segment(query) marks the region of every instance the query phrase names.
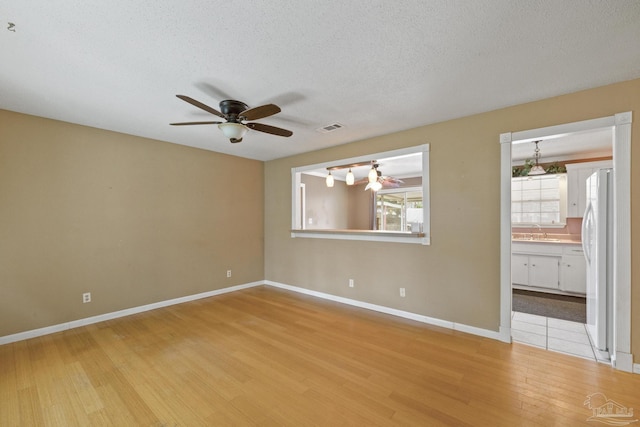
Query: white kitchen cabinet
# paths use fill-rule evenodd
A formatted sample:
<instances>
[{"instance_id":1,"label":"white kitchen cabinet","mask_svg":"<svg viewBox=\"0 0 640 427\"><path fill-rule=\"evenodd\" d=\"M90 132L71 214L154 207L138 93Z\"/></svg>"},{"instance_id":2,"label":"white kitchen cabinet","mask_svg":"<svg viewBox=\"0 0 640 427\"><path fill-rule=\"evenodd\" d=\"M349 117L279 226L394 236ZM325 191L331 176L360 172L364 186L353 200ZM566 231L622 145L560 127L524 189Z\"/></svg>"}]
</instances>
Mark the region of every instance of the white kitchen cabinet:
<instances>
[{"instance_id":1,"label":"white kitchen cabinet","mask_svg":"<svg viewBox=\"0 0 640 427\"><path fill-rule=\"evenodd\" d=\"M582 217L586 208L586 179L598 169L605 168L612 168L613 164L612 160L606 160L602 161L566 164L567 172L567 217Z\"/></svg>"},{"instance_id":2,"label":"white kitchen cabinet","mask_svg":"<svg viewBox=\"0 0 640 427\"><path fill-rule=\"evenodd\" d=\"M582 294L586 294L586 262L582 248L573 246L575 247L567 247L563 252L560 268L560 287L562 291Z\"/></svg>"},{"instance_id":3,"label":"white kitchen cabinet","mask_svg":"<svg viewBox=\"0 0 640 427\"><path fill-rule=\"evenodd\" d=\"M512 279L512 283L522 285L529 285L529 256L525 254L517 254L513 253L512 256L512 267L511 273Z\"/></svg>"},{"instance_id":4,"label":"white kitchen cabinet","mask_svg":"<svg viewBox=\"0 0 640 427\"><path fill-rule=\"evenodd\" d=\"M515 241L512 243L511 270L512 283L516 288L565 294L586 294L586 265L582 248L579 244L561 243L529 242Z\"/></svg>"},{"instance_id":5,"label":"white kitchen cabinet","mask_svg":"<svg viewBox=\"0 0 640 427\"><path fill-rule=\"evenodd\" d=\"M559 268L560 260L558 257L550 256L530 255L529 258L530 265L529 272L529 286L557 289L559 288Z\"/></svg>"},{"instance_id":6,"label":"white kitchen cabinet","mask_svg":"<svg viewBox=\"0 0 640 427\"><path fill-rule=\"evenodd\" d=\"M515 284L534 287L555 289L559 289L559 271L560 257L553 256L526 254L512 254L512 282Z\"/></svg>"}]
</instances>

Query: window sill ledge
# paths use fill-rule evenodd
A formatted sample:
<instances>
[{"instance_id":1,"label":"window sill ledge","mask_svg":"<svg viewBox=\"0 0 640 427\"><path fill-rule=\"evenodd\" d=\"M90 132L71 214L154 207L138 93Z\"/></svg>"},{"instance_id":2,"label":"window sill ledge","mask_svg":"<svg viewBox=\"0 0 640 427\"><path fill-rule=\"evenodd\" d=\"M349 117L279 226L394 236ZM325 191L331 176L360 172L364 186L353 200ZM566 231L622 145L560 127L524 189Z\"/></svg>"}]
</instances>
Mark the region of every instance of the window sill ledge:
<instances>
[{"instance_id":1,"label":"window sill ledge","mask_svg":"<svg viewBox=\"0 0 640 427\"><path fill-rule=\"evenodd\" d=\"M291 230L291 238L313 238L326 239L349 240L406 243L428 245L430 244L430 240L425 233L418 233L390 231L352 230L310 230Z\"/></svg>"}]
</instances>

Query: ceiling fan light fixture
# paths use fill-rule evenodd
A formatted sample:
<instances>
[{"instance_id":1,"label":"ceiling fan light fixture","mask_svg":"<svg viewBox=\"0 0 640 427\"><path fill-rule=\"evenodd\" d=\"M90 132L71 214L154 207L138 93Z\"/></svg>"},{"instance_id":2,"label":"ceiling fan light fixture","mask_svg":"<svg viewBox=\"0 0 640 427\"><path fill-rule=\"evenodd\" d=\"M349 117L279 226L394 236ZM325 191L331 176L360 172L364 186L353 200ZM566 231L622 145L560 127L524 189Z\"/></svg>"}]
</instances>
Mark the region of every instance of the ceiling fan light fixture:
<instances>
[{"instance_id":1,"label":"ceiling fan light fixture","mask_svg":"<svg viewBox=\"0 0 640 427\"><path fill-rule=\"evenodd\" d=\"M370 189L374 192L376 192L381 189L382 189L382 183L376 180L375 182L371 183L371 182L366 185L365 190L366 191Z\"/></svg>"},{"instance_id":2,"label":"ceiling fan light fixture","mask_svg":"<svg viewBox=\"0 0 640 427\"><path fill-rule=\"evenodd\" d=\"M351 170L351 168L349 168L349 170L347 174L346 175L346 184L349 185L353 185L355 181L355 178L353 173Z\"/></svg>"},{"instance_id":3,"label":"ceiling fan light fixture","mask_svg":"<svg viewBox=\"0 0 640 427\"><path fill-rule=\"evenodd\" d=\"M219 128L225 136L229 139L241 140L248 130L248 128L242 124L230 122L225 122L227 123L222 123L218 124Z\"/></svg>"},{"instance_id":4,"label":"ceiling fan light fixture","mask_svg":"<svg viewBox=\"0 0 640 427\"><path fill-rule=\"evenodd\" d=\"M334 186L334 178L331 173L330 171L326 178L326 186L330 188Z\"/></svg>"}]
</instances>

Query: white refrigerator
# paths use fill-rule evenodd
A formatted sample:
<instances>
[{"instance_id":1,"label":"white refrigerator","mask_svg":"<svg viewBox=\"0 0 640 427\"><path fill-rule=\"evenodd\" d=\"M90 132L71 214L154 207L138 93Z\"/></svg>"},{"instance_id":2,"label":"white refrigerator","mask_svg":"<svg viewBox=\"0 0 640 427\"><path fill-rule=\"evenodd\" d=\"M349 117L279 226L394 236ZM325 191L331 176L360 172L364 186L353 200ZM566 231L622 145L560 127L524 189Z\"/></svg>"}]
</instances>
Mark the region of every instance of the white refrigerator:
<instances>
[{"instance_id":1,"label":"white refrigerator","mask_svg":"<svg viewBox=\"0 0 640 427\"><path fill-rule=\"evenodd\" d=\"M613 194L612 186L613 180L613 169L599 169L586 180L586 199L587 205L583 219L582 228L582 243L587 265L587 329L595 346L600 350L607 351L612 349L613 333Z\"/></svg>"}]
</instances>

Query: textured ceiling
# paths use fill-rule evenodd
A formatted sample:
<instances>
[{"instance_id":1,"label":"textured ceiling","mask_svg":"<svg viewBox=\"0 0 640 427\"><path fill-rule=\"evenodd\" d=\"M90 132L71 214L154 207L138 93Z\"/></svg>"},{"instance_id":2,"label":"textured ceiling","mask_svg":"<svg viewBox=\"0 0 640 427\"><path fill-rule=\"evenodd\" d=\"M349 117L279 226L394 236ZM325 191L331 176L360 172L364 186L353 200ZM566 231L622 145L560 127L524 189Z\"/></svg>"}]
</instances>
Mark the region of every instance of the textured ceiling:
<instances>
[{"instance_id":1,"label":"textured ceiling","mask_svg":"<svg viewBox=\"0 0 640 427\"><path fill-rule=\"evenodd\" d=\"M189 1L161 0L151 1L5 0L0 7L0 108L261 160L268 160L593 87L640 77L640 1L632 0L588 1L584 0L368 1ZM172 127L169 122L211 120L217 118L175 97L176 93L187 95L215 108L222 99L238 99L253 107L270 102L280 105L282 113L258 121L294 131L292 137L286 138L250 131L240 144L230 144L215 126ZM332 133L319 133L316 129L337 122L345 127Z\"/></svg>"}]
</instances>

